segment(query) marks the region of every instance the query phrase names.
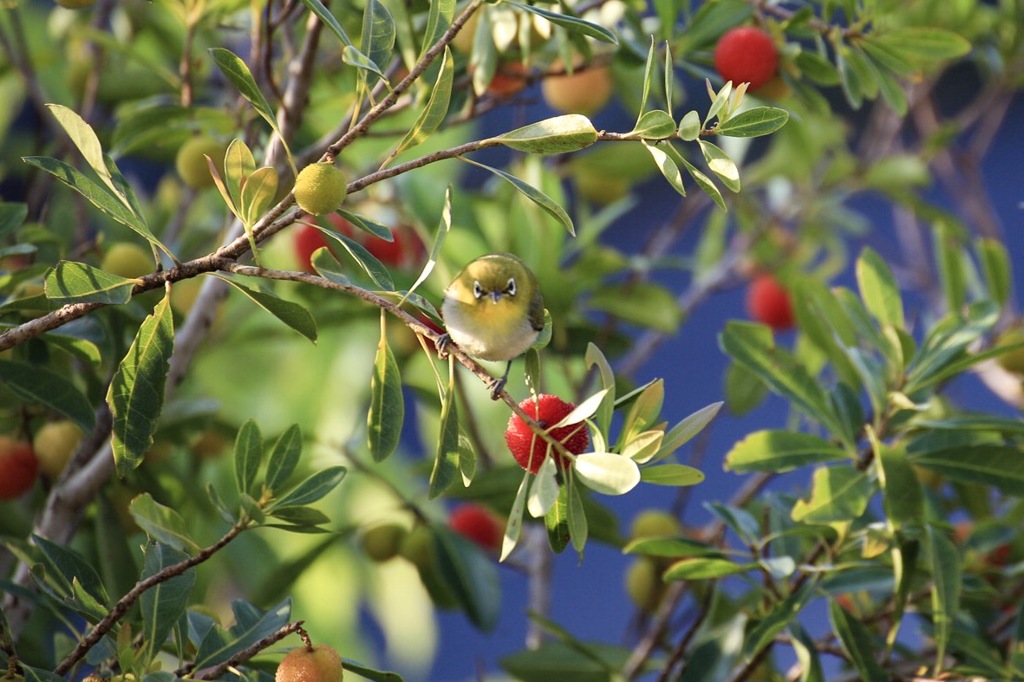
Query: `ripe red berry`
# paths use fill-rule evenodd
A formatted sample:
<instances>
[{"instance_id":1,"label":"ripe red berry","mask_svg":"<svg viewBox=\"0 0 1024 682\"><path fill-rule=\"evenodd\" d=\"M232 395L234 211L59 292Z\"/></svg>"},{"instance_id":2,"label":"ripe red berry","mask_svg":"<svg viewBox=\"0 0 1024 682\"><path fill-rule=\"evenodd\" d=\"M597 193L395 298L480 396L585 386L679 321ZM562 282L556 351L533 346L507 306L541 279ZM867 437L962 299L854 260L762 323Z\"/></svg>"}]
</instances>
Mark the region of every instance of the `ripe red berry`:
<instances>
[{"instance_id":1,"label":"ripe red berry","mask_svg":"<svg viewBox=\"0 0 1024 682\"><path fill-rule=\"evenodd\" d=\"M349 221L336 214L332 214L329 218L330 222L338 232L360 243L372 255L387 266L409 269L417 265L421 260L426 251L422 241L412 228L405 225L398 225L392 229L392 242L355 228Z\"/></svg>"},{"instance_id":2,"label":"ripe red berry","mask_svg":"<svg viewBox=\"0 0 1024 682\"><path fill-rule=\"evenodd\" d=\"M452 529L473 542L485 550L496 553L500 550L503 540L504 530L498 518L484 506L474 503L465 503L453 509L449 515L448 522Z\"/></svg>"},{"instance_id":3,"label":"ripe red berry","mask_svg":"<svg viewBox=\"0 0 1024 682\"><path fill-rule=\"evenodd\" d=\"M750 284L746 294L746 307L750 317L779 331L785 330L793 327L795 320L790 298L788 292L771 274L758 275Z\"/></svg>"},{"instance_id":4,"label":"ripe red berry","mask_svg":"<svg viewBox=\"0 0 1024 682\"><path fill-rule=\"evenodd\" d=\"M307 272L313 273L315 270L311 263L312 254L320 247L329 247L328 243L326 239L317 228L305 224L301 224L294 237L294 249L295 255L300 267Z\"/></svg>"},{"instance_id":5,"label":"ripe red berry","mask_svg":"<svg viewBox=\"0 0 1024 682\"><path fill-rule=\"evenodd\" d=\"M778 65L778 53L770 34L749 25L728 30L719 40L714 53L714 67L724 81L732 81L735 86L745 81L749 83L749 90L753 91L765 84L775 75Z\"/></svg>"},{"instance_id":6,"label":"ripe red berry","mask_svg":"<svg viewBox=\"0 0 1024 682\"><path fill-rule=\"evenodd\" d=\"M0 436L0 499L8 500L19 497L31 488L38 473L38 461L29 443L16 441L8 436Z\"/></svg>"},{"instance_id":7,"label":"ripe red berry","mask_svg":"<svg viewBox=\"0 0 1024 682\"><path fill-rule=\"evenodd\" d=\"M506 443L517 462L531 473L537 473L548 450L548 443L534 433L520 417L514 413L509 420L505 435ZM546 429L560 421L573 410L576 406L553 395L541 394L536 401L532 398L527 398L519 404L520 409ZM550 435L559 442L572 454L581 454L589 444L589 436L584 424L578 423L549 430ZM563 457L552 449L552 454L561 470L568 466Z\"/></svg>"}]
</instances>

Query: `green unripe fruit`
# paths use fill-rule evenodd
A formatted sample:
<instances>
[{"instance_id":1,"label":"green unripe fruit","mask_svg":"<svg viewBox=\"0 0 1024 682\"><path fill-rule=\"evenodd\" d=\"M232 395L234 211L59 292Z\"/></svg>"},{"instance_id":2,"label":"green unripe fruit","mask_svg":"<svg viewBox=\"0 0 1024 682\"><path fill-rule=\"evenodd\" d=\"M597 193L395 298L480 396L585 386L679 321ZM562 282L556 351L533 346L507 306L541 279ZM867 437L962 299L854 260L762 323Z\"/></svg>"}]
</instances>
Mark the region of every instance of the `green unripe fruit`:
<instances>
[{"instance_id":1,"label":"green unripe fruit","mask_svg":"<svg viewBox=\"0 0 1024 682\"><path fill-rule=\"evenodd\" d=\"M679 521L672 515L666 512L657 510L646 510L636 516L631 527L631 539L658 537L672 537L680 535L682 531Z\"/></svg>"},{"instance_id":2,"label":"green unripe fruit","mask_svg":"<svg viewBox=\"0 0 1024 682\"><path fill-rule=\"evenodd\" d=\"M625 575L625 586L627 594L631 600L637 607L646 612L654 611L664 594L665 586L659 574L660 570L655 562L647 558L639 558L630 564Z\"/></svg>"},{"instance_id":3,"label":"green unripe fruit","mask_svg":"<svg viewBox=\"0 0 1024 682\"><path fill-rule=\"evenodd\" d=\"M1024 375L1024 346L1009 351L996 357L996 360L1001 367L1006 370L1014 373ZM1009 329L999 336L997 340L997 346L1007 346L1024 342L1024 326L1018 326Z\"/></svg>"},{"instance_id":4,"label":"green unripe fruit","mask_svg":"<svg viewBox=\"0 0 1024 682\"><path fill-rule=\"evenodd\" d=\"M109 245L100 264L100 269L130 279L135 279L154 272L155 268L153 257L150 252L138 245L130 242L119 242Z\"/></svg>"},{"instance_id":5,"label":"green unripe fruit","mask_svg":"<svg viewBox=\"0 0 1024 682\"><path fill-rule=\"evenodd\" d=\"M408 531L402 526L395 523L382 523L364 530L361 539L361 545L365 554L374 562L382 562L387 561L398 555Z\"/></svg>"},{"instance_id":6,"label":"green unripe fruit","mask_svg":"<svg viewBox=\"0 0 1024 682\"><path fill-rule=\"evenodd\" d=\"M275 677L276 682L341 682L343 678L343 669L341 657L336 650L329 646L322 644L314 645L312 650L302 647L291 650L284 658L278 666Z\"/></svg>"},{"instance_id":7,"label":"green unripe fruit","mask_svg":"<svg viewBox=\"0 0 1024 682\"><path fill-rule=\"evenodd\" d=\"M320 162L308 165L300 171L295 181L294 194L298 206L304 211L312 215L321 215L333 212L340 206L347 193L346 180L341 170L329 163Z\"/></svg>"},{"instance_id":8,"label":"green unripe fruit","mask_svg":"<svg viewBox=\"0 0 1024 682\"><path fill-rule=\"evenodd\" d=\"M214 181L205 157L209 156L216 166L220 167L223 163L224 147L218 140L208 136L193 136L179 148L175 161L175 167L178 174L184 183L191 188L199 190L213 185Z\"/></svg>"},{"instance_id":9,"label":"green unripe fruit","mask_svg":"<svg viewBox=\"0 0 1024 682\"><path fill-rule=\"evenodd\" d=\"M83 434L82 430L74 423L69 420L60 420L45 424L37 431L33 440L33 447L41 470L51 478L56 478L64 470L71 455L77 446Z\"/></svg>"},{"instance_id":10,"label":"green unripe fruit","mask_svg":"<svg viewBox=\"0 0 1024 682\"><path fill-rule=\"evenodd\" d=\"M400 545L399 554L422 571L432 569L434 560L433 539L433 533L429 526L419 524L405 535Z\"/></svg>"}]
</instances>

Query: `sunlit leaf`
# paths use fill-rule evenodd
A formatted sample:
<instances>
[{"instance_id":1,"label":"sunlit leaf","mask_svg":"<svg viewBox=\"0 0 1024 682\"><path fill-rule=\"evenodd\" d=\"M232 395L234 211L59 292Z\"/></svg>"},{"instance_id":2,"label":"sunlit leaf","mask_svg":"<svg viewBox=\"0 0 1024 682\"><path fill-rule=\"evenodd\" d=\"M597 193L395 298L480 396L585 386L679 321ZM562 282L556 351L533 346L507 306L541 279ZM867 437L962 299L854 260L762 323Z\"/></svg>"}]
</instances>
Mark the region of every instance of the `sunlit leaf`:
<instances>
[{"instance_id":1,"label":"sunlit leaf","mask_svg":"<svg viewBox=\"0 0 1024 682\"><path fill-rule=\"evenodd\" d=\"M567 14L553 12L537 6L518 2L514 0L502 0L502 4L514 7L522 11L539 15L554 24L564 28L568 31L578 33L607 43L618 44L618 38L612 31L605 27Z\"/></svg>"},{"instance_id":2,"label":"sunlit leaf","mask_svg":"<svg viewBox=\"0 0 1024 682\"><path fill-rule=\"evenodd\" d=\"M787 123L790 115L785 110L772 107L756 107L737 114L718 126L715 131L718 135L733 137L756 137L774 133Z\"/></svg>"},{"instance_id":3,"label":"sunlit leaf","mask_svg":"<svg viewBox=\"0 0 1024 682\"><path fill-rule=\"evenodd\" d=\"M446 46L440 62L439 71L426 105L421 112L419 117L392 153L392 157L423 142L440 127L448 113L451 98L454 75L454 61L450 49Z\"/></svg>"},{"instance_id":4,"label":"sunlit leaf","mask_svg":"<svg viewBox=\"0 0 1024 682\"><path fill-rule=\"evenodd\" d=\"M575 458L574 466L576 475L580 481L593 490L600 493L610 495L622 495L632 490L641 480L640 470L635 461L617 454L605 452L593 452L579 455Z\"/></svg>"},{"instance_id":5,"label":"sunlit leaf","mask_svg":"<svg viewBox=\"0 0 1024 682\"><path fill-rule=\"evenodd\" d=\"M588 117L577 114L568 114L539 121L503 134L494 139L507 147L528 153L545 154L567 153L585 148L597 141L598 133Z\"/></svg>"},{"instance_id":6,"label":"sunlit leaf","mask_svg":"<svg viewBox=\"0 0 1024 682\"><path fill-rule=\"evenodd\" d=\"M641 481L657 485L678 486L690 486L703 482L705 476L700 470L686 465L678 464L665 464L641 469Z\"/></svg>"},{"instance_id":7,"label":"sunlit leaf","mask_svg":"<svg viewBox=\"0 0 1024 682\"><path fill-rule=\"evenodd\" d=\"M159 583L143 593L140 599L140 607L142 619L142 631L147 660L151 660L158 653L162 643L166 641L188 604L196 579L195 569L189 569ZM159 543L151 543L146 546L142 577L146 579L173 565L179 564L187 559L186 554Z\"/></svg>"},{"instance_id":8,"label":"sunlit leaf","mask_svg":"<svg viewBox=\"0 0 1024 682\"><path fill-rule=\"evenodd\" d=\"M874 491L874 485L866 473L849 466L819 467L815 470L809 500L797 500L792 511L792 517L795 521L809 523L826 523L857 519L863 514Z\"/></svg>"},{"instance_id":9,"label":"sunlit leaf","mask_svg":"<svg viewBox=\"0 0 1024 682\"><path fill-rule=\"evenodd\" d=\"M317 337L317 331L315 322L312 316L306 308L298 304L279 298L275 295L246 286L232 278L226 276L216 275L229 283L248 298L292 329L311 341L315 341Z\"/></svg>"},{"instance_id":10,"label":"sunlit leaf","mask_svg":"<svg viewBox=\"0 0 1024 682\"><path fill-rule=\"evenodd\" d=\"M835 600L829 599L829 613L833 629L858 672L859 678L865 682L886 682L892 678L883 670L875 660L876 647L873 641L872 635L867 626L840 606Z\"/></svg>"},{"instance_id":11,"label":"sunlit leaf","mask_svg":"<svg viewBox=\"0 0 1024 682\"><path fill-rule=\"evenodd\" d=\"M485 169L509 183L517 190L562 224L571 235L575 236L575 231L572 220L563 208L544 193L534 187L505 171L485 165L464 157L464 161Z\"/></svg>"},{"instance_id":12,"label":"sunlit leaf","mask_svg":"<svg viewBox=\"0 0 1024 682\"><path fill-rule=\"evenodd\" d=\"M711 557L696 557L683 559L674 564L666 570L663 577L665 581L685 580L696 580L722 577L746 572L754 568L756 564L739 564L725 558Z\"/></svg>"},{"instance_id":13,"label":"sunlit leaf","mask_svg":"<svg viewBox=\"0 0 1024 682\"><path fill-rule=\"evenodd\" d=\"M132 499L128 509L136 524L153 539L173 549L180 551L188 551L193 553L199 550L198 544L192 539L188 524L182 516L175 510L154 500L150 493L143 493Z\"/></svg>"},{"instance_id":14,"label":"sunlit leaf","mask_svg":"<svg viewBox=\"0 0 1024 682\"><path fill-rule=\"evenodd\" d=\"M725 456L724 468L741 473L756 471L779 472L787 471L806 465L844 459L848 457L848 453L842 448L815 435L793 431L777 430L765 430L752 433L737 442Z\"/></svg>"},{"instance_id":15,"label":"sunlit leaf","mask_svg":"<svg viewBox=\"0 0 1024 682\"><path fill-rule=\"evenodd\" d=\"M139 280L126 278L106 272L83 263L68 261L60 261L55 268L47 274L44 284L44 291L48 299L58 304L94 302L115 305L125 303L131 298L132 290Z\"/></svg>"}]
</instances>

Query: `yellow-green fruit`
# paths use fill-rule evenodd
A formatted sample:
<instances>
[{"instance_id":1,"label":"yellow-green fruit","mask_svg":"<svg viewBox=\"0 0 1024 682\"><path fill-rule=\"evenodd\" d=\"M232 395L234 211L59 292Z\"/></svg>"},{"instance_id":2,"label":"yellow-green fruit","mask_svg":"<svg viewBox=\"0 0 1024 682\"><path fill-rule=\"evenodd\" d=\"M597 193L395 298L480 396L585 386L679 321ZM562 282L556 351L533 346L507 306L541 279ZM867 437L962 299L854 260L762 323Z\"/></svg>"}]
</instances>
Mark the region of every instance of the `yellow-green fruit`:
<instances>
[{"instance_id":1,"label":"yellow-green fruit","mask_svg":"<svg viewBox=\"0 0 1024 682\"><path fill-rule=\"evenodd\" d=\"M65 8L72 9L80 9L92 6L95 2L95 0L56 0L57 4Z\"/></svg>"},{"instance_id":2,"label":"yellow-green fruit","mask_svg":"<svg viewBox=\"0 0 1024 682\"><path fill-rule=\"evenodd\" d=\"M312 215L323 215L334 211L340 206L347 193L346 181L343 172L332 164L320 162L311 164L302 169L295 180L294 195L299 208Z\"/></svg>"},{"instance_id":3,"label":"yellow-green fruit","mask_svg":"<svg viewBox=\"0 0 1024 682\"><path fill-rule=\"evenodd\" d=\"M656 563L648 558L643 557L636 560L628 566L625 576L625 585L627 594L633 603L639 608L648 612L655 610L664 592L665 585L660 576L660 570Z\"/></svg>"},{"instance_id":4,"label":"yellow-green fruit","mask_svg":"<svg viewBox=\"0 0 1024 682\"><path fill-rule=\"evenodd\" d=\"M107 249L99 267L104 271L118 275L122 277L134 279L154 272L155 268L153 258L150 252L138 245L130 242L118 242L110 245Z\"/></svg>"},{"instance_id":5,"label":"yellow-green fruit","mask_svg":"<svg viewBox=\"0 0 1024 682\"><path fill-rule=\"evenodd\" d=\"M33 441L33 448L42 471L51 478L56 478L64 469L83 434L82 430L75 424L67 419L46 423L37 431Z\"/></svg>"},{"instance_id":6,"label":"yellow-green fruit","mask_svg":"<svg viewBox=\"0 0 1024 682\"><path fill-rule=\"evenodd\" d=\"M997 356L996 360L1001 367L1010 372L1024 375L1024 345ZM1012 328L1001 334L997 340L997 346L1007 346L1024 342L1024 327L1017 326Z\"/></svg>"},{"instance_id":7,"label":"yellow-green fruit","mask_svg":"<svg viewBox=\"0 0 1024 682\"><path fill-rule=\"evenodd\" d=\"M173 310L182 315L187 315L191 310L197 298L203 283L199 277L176 281L171 285L170 302Z\"/></svg>"},{"instance_id":8,"label":"yellow-green fruit","mask_svg":"<svg viewBox=\"0 0 1024 682\"><path fill-rule=\"evenodd\" d=\"M433 566L433 533L429 527L424 525L418 525L405 535L400 545L399 554L421 570L430 570Z\"/></svg>"},{"instance_id":9,"label":"yellow-green fruit","mask_svg":"<svg viewBox=\"0 0 1024 682\"><path fill-rule=\"evenodd\" d=\"M573 177L579 195L594 204L600 206L604 206L625 197L629 193L632 183L628 178L604 172L599 169L588 168L585 164L579 164L575 169Z\"/></svg>"},{"instance_id":10,"label":"yellow-green fruit","mask_svg":"<svg viewBox=\"0 0 1024 682\"><path fill-rule=\"evenodd\" d=\"M680 535L682 531L679 521L672 515L666 512L658 510L648 510L642 512L635 517L631 527L631 539L655 537L672 537Z\"/></svg>"},{"instance_id":11,"label":"yellow-green fruit","mask_svg":"<svg viewBox=\"0 0 1024 682\"><path fill-rule=\"evenodd\" d=\"M278 666L275 677L276 682L340 682L343 678L343 670L341 658L337 651L328 645L320 644L314 646L312 650L302 647L291 650L284 658Z\"/></svg>"},{"instance_id":12,"label":"yellow-green fruit","mask_svg":"<svg viewBox=\"0 0 1024 682\"><path fill-rule=\"evenodd\" d=\"M473 14L451 41L451 46L456 50L464 54L470 54L474 43L476 30L480 20L480 16L484 9L482 6Z\"/></svg>"},{"instance_id":13,"label":"yellow-green fruit","mask_svg":"<svg viewBox=\"0 0 1024 682\"><path fill-rule=\"evenodd\" d=\"M364 552L372 561L379 562L387 561L398 555L407 532L403 526L395 523L381 523L365 530L361 537L361 544Z\"/></svg>"},{"instance_id":14,"label":"yellow-green fruit","mask_svg":"<svg viewBox=\"0 0 1024 682\"><path fill-rule=\"evenodd\" d=\"M549 106L558 111L565 113L590 115L605 106L613 93L613 85L610 72L607 66L602 65L579 70L570 74L545 77L542 84L542 95Z\"/></svg>"},{"instance_id":15,"label":"yellow-green fruit","mask_svg":"<svg viewBox=\"0 0 1024 682\"><path fill-rule=\"evenodd\" d=\"M217 140L208 136L193 136L179 148L175 161L175 168L184 183L194 189L203 189L215 184L206 159L208 155L217 167L223 164L224 146Z\"/></svg>"}]
</instances>

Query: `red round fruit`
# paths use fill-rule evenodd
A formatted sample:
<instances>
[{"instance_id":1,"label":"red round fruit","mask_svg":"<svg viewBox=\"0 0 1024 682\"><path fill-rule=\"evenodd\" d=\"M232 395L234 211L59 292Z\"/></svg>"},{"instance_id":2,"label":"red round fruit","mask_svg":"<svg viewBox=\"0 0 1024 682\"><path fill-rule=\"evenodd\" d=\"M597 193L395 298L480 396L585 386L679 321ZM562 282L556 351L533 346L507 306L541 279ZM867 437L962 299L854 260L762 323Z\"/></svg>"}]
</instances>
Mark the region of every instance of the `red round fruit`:
<instances>
[{"instance_id":1,"label":"red round fruit","mask_svg":"<svg viewBox=\"0 0 1024 682\"><path fill-rule=\"evenodd\" d=\"M417 265L426 251L425 247L419 237L413 229L405 225L398 225L392 229L392 241L378 237L356 228L346 219L336 214L332 214L329 219L333 227L340 233L356 241L366 248L368 252L384 264L388 266L407 269Z\"/></svg>"},{"instance_id":2,"label":"red round fruit","mask_svg":"<svg viewBox=\"0 0 1024 682\"><path fill-rule=\"evenodd\" d=\"M488 93L500 97L509 97L516 94L525 89L528 83L528 69L521 61L508 61L500 64L487 89Z\"/></svg>"},{"instance_id":3,"label":"red round fruit","mask_svg":"<svg viewBox=\"0 0 1024 682\"><path fill-rule=\"evenodd\" d=\"M517 462L531 473L537 473L548 450L548 443L532 431L526 423L514 412L509 421L505 435L506 443ZM520 409L535 420L541 427L546 429L551 425L556 424L572 411L576 406L553 395L541 394L536 401L532 398L527 398L519 404ZM548 430L549 434L573 454L580 454L589 446L589 435L583 422ZM562 456L551 450L560 469L567 468L568 464Z\"/></svg>"},{"instance_id":4,"label":"red round fruit","mask_svg":"<svg viewBox=\"0 0 1024 682\"><path fill-rule=\"evenodd\" d=\"M452 510L448 518L449 526L456 532L470 540L485 550L496 553L500 550L503 540L504 530L499 520L492 512L482 505L474 503L465 503Z\"/></svg>"},{"instance_id":5,"label":"red round fruit","mask_svg":"<svg viewBox=\"0 0 1024 682\"><path fill-rule=\"evenodd\" d=\"M9 500L19 497L31 488L37 476L39 467L37 458L28 442L18 441L6 436L0 436L0 499Z\"/></svg>"},{"instance_id":6,"label":"red round fruit","mask_svg":"<svg viewBox=\"0 0 1024 682\"><path fill-rule=\"evenodd\" d=\"M300 267L307 272L313 273L315 270L311 263L311 258L314 252L321 247L329 247L328 243L326 239L317 228L304 224L300 224L299 229L295 234L294 239L294 249L295 255Z\"/></svg>"},{"instance_id":7,"label":"red round fruit","mask_svg":"<svg viewBox=\"0 0 1024 682\"><path fill-rule=\"evenodd\" d=\"M749 316L757 321L768 325L777 331L785 330L793 327L795 320L790 297L785 288L771 275L765 274L757 276L750 284L746 294L746 306Z\"/></svg>"},{"instance_id":8,"label":"red round fruit","mask_svg":"<svg viewBox=\"0 0 1024 682\"><path fill-rule=\"evenodd\" d=\"M714 53L714 67L724 81L732 81L735 86L745 82L749 83L749 90L753 91L765 84L776 74L778 63L778 52L770 34L749 25L728 30L719 40Z\"/></svg>"}]
</instances>

